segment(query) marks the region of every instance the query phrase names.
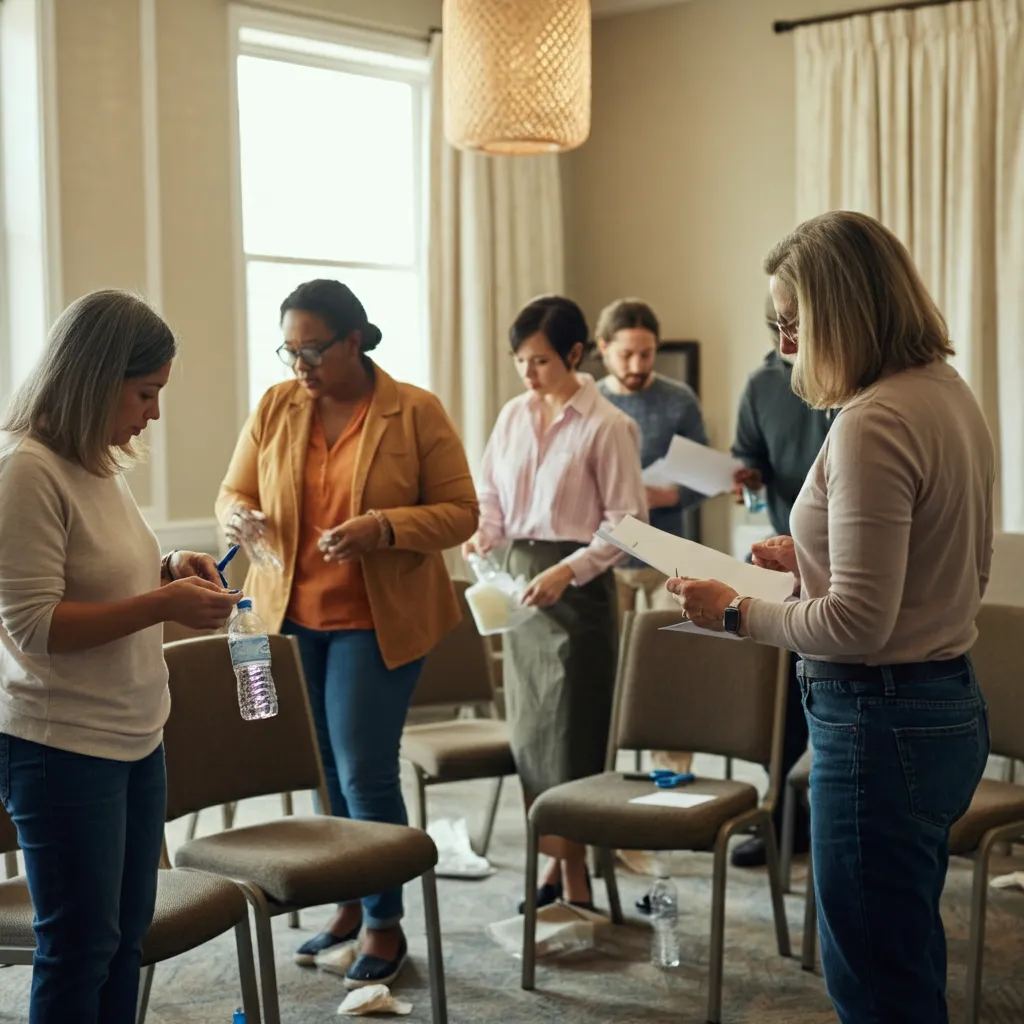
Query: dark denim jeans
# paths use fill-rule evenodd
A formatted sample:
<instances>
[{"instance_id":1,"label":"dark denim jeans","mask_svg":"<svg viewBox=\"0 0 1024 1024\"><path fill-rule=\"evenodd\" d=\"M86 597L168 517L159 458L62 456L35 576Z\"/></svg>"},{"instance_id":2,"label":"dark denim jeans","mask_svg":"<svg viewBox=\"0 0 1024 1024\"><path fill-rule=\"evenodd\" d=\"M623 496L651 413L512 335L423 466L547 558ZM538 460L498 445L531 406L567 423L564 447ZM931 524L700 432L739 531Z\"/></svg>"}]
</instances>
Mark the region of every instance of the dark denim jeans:
<instances>
[{"instance_id":1,"label":"dark denim jeans","mask_svg":"<svg viewBox=\"0 0 1024 1024\"><path fill-rule=\"evenodd\" d=\"M989 750L987 709L967 656L949 661L872 668L804 660L798 669L814 755L810 790L812 850L824 977L841 1024L946 1024L946 943L939 905L947 871L949 828L966 811L983 772Z\"/></svg>"},{"instance_id":2,"label":"dark denim jeans","mask_svg":"<svg viewBox=\"0 0 1024 1024\"><path fill-rule=\"evenodd\" d=\"M398 753L411 697L422 670L423 658L390 670L383 662L374 630L315 631L286 621L281 632L297 637L323 764L331 812L334 816L404 825L409 822L401 790ZM403 915L402 889L398 888L363 899L364 925L373 928L395 927Z\"/></svg>"},{"instance_id":3,"label":"dark denim jeans","mask_svg":"<svg viewBox=\"0 0 1024 1024\"><path fill-rule=\"evenodd\" d=\"M166 782L163 746L140 761L123 762L71 753L0 733L0 797L17 827L34 908L36 937L29 1024L134 1024L139 983L142 944L153 916L165 816Z\"/></svg>"}]
</instances>

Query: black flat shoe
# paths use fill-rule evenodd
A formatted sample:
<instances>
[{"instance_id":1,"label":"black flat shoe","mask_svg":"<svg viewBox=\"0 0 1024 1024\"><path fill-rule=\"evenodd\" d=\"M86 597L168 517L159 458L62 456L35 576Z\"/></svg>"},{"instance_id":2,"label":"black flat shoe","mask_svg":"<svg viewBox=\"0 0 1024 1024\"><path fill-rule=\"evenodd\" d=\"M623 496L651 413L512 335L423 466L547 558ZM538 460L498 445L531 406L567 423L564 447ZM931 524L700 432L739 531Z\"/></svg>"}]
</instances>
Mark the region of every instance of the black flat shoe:
<instances>
[{"instance_id":1,"label":"black flat shoe","mask_svg":"<svg viewBox=\"0 0 1024 1024\"><path fill-rule=\"evenodd\" d=\"M365 954L360 955L350 968L344 979L345 987L350 990L377 984L390 985L397 977L407 959L407 943L403 932L401 936L397 956L391 961L382 958Z\"/></svg>"},{"instance_id":2,"label":"black flat shoe","mask_svg":"<svg viewBox=\"0 0 1024 1024\"><path fill-rule=\"evenodd\" d=\"M539 910L542 907L550 905L560 900L563 894L563 887L561 881L554 883L546 883L540 886L537 892L536 905ZM518 912L522 915L525 911L525 900L519 903Z\"/></svg>"},{"instance_id":3,"label":"black flat shoe","mask_svg":"<svg viewBox=\"0 0 1024 1024\"><path fill-rule=\"evenodd\" d=\"M315 966L318 955L332 948L358 940L362 925L361 921L353 930L341 937L336 936L329 932L322 932L302 944L296 952L294 956L295 963L301 966Z\"/></svg>"}]
</instances>

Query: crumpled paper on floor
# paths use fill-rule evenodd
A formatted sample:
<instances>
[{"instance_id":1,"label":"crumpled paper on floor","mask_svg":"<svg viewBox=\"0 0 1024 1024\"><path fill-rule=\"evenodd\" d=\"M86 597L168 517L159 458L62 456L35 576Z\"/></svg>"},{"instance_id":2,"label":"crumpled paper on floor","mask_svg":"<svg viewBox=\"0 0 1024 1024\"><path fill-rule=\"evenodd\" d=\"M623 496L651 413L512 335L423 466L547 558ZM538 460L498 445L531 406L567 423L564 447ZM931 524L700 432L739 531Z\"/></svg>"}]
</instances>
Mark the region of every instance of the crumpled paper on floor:
<instances>
[{"instance_id":1,"label":"crumpled paper on floor","mask_svg":"<svg viewBox=\"0 0 1024 1024\"><path fill-rule=\"evenodd\" d=\"M602 915L564 902L557 902L538 909L536 929L536 956L540 958L596 948L598 935L610 924L609 919ZM511 955L522 957L524 916L518 915L506 920L490 924L487 928L487 934Z\"/></svg>"},{"instance_id":2,"label":"crumpled paper on floor","mask_svg":"<svg viewBox=\"0 0 1024 1024\"><path fill-rule=\"evenodd\" d=\"M465 819L459 819L453 822L447 819L440 819L428 825L427 832L438 850L438 861L434 874L439 877L469 879L475 880L485 878L495 873L495 869L486 858L476 854L472 848Z\"/></svg>"},{"instance_id":3,"label":"crumpled paper on floor","mask_svg":"<svg viewBox=\"0 0 1024 1024\"><path fill-rule=\"evenodd\" d=\"M993 888L1010 888L1017 887L1024 890L1024 871L1019 871L1008 874L992 878L990 884Z\"/></svg>"},{"instance_id":4,"label":"crumpled paper on floor","mask_svg":"<svg viewBox=\"0 0 1024 1024\"><path fill-rule=\"evenodd\" d=\"M355 989L349 993L339 1007L336 1014L355 1016L378 1014L389 1014L401 1016L409 1015L412 1011L412 1004L395 999L386 985L378 984Z\"/></svg>"},{"instance_id":5,"label":"crumpled paper on floor","mask_svg":"<svg viewBox=\"0 0 1024 1024\"><path fill-rule=\"evenodd\" d=\"M317 955L315 959L315 966L325 972L344 976L358 957L360 949L358 940L333 946Z\"/></svg>"}]
</instances>

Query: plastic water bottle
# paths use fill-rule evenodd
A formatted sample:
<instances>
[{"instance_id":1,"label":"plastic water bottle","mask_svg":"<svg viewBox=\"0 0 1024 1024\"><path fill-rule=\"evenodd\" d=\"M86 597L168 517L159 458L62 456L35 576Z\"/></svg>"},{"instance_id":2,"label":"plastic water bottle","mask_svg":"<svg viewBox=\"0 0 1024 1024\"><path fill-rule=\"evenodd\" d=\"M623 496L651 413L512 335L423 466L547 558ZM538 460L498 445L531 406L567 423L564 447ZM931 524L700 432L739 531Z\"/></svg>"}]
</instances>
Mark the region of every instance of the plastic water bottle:
<instances>
[{"instance_id":1,"label":"plastic water bottle","mask_svg":"<svg viewBox=\"0 0 1024 1024\"><path fill-rule=\"evenodd\" d=\"M749 513L756 514L765 510L767 506L764 499L763 490L752 490L744 485L743 490L744 505Z\"/></svg>"},{"instance_id":2,"label":"plastic water bottle","mask_svg":"<svg viewBox=\"0 0 1024 1024\"><path fill-rule=\"evenodd\" d=\"M232 1024L246 1024L246 1018L244 1012L240 1007L233 1013Z\"/></svg>"},{"instance_id":3,"label":"plastic water bottle","mask_svg":"<svg viewBox=\"0 0 1024 1024\"><path fill-rule=\"evenodd\" d=\"M661 969L677 968L680 964L680 948L678 932L678 893L674 882L665 874L660 874L650 890L651 919L653 932L651 958L653 965Z\"/></svg>"},{"instance_id":4,"label":"plastic water bottle","mask_svg":"<svg viewBox=\"0 0 1024 1024\"><path fill-rule=\"evenodd\" d=\"M239 706L243 720L256 720L268 718L278 715L278 700L271 670L271 657L269 639L265 624L253 609L251 599L242 599L238 604L228 628L229 647L237 684Z\"/></svg>"}]
</instances>

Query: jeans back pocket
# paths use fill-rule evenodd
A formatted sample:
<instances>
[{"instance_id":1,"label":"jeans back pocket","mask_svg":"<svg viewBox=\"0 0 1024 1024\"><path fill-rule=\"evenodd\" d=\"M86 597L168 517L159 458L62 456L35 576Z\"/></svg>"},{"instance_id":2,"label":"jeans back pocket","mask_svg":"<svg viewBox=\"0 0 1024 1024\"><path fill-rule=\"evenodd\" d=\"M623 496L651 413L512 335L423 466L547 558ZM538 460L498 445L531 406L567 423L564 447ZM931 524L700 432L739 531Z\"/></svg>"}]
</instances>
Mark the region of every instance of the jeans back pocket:
<instances>
[{"instance_id":1,"label":"jeans back pocket","mask_svg":"<svg viewBox=\"0 0 1024 1024\"><path fill-rule=\"evenodd\" d=\"M974 719L968 722L945 726L895 728L894 732L909 795L911 814L920 820L941 828L948 828L965 813L969 806L980 777L981 746L978 720Z\"/></svg>"}]
</instances>

